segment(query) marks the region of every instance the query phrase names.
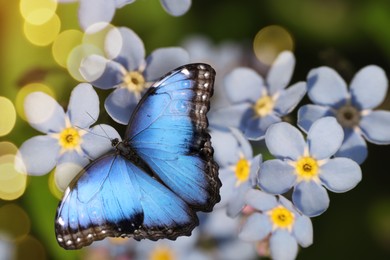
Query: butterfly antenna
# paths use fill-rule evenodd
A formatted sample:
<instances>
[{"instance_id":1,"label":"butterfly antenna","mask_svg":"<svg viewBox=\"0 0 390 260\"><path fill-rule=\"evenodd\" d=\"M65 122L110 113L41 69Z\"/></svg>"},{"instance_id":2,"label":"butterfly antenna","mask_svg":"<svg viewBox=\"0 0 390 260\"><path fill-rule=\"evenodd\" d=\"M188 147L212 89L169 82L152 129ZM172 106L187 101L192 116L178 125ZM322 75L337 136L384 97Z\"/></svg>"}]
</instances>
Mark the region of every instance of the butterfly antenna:
<instances>
[{"instance_id":1,"label":"butterfly antenna","mask_svg":"<svg viewBox=\"0 0 390 260\"><path fill-rule=\"evenodd\" d=\"M90 133L103 138L108 138L106 139L112 140L112 138L110 138L110 137L107 133L102 126L102 125L99 124L98 126L99 126L105 135L101 135L93 132L87 129L85 129L78 127L79 128ZM87 111L86 110L87 115L95 122L98 120L96 119Z\"/></svg>"}]
</instances>

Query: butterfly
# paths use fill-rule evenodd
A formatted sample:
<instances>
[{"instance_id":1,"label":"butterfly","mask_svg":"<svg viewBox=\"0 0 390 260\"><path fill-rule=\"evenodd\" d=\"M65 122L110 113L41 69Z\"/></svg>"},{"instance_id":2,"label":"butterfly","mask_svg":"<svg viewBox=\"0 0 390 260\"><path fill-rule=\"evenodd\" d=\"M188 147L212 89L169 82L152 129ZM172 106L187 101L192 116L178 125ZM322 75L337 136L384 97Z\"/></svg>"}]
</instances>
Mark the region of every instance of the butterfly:
<instances>
[{"instance_id":1,"label":"butterfly","mask_svg":"<svg viewBox=\"0 0 390 260\"><path fill-rule=\"evenodd\" d=\"M215 204L220 201L219 191L221 183L218 177L218 166L214 159L210 136L207 131L208 123L206 115L209 109L215 75L213 68L206 64L188 64L172 71L152 85L140 100L128 124L123 141L116 139L111 141L115 149L88 164L71 182L58 206L55 219L56 238L60 246L66 249L79 249L90 244L94 241L110 237L132 237L137 240L145 239L156 240L163 238L174 240L181 235L189 236L199 222L196 211L210 212Z\"/></svg>"}]
</instances>

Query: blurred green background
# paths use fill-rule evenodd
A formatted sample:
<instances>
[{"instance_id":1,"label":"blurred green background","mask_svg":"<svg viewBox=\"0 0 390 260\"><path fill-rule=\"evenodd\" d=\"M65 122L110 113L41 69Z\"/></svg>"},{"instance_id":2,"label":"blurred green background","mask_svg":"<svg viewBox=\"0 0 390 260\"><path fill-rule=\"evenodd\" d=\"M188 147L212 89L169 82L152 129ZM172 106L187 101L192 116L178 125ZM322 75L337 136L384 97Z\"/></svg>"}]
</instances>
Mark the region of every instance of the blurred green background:
<instances>
[{"instance_id":1,"label":"blurred green background","mask_svg":"<svg viewBox=\"0 0 390 260\"><path fill-rule=\"evenodd\" d=\"M115 26L126 26L134 30L143 40L148 54L156 48L177 45L189 36L196 34L205 35L216 44L232 40L245 49L245 57L239 63L249 66L254 65L253 40L260 30L271 25L279 25L292 35L293 47L297 62L292 82L305 80L309 69L323 65L333 67L348 82L359 69L370 64L380 65L388 74L390 61L390 1L370 0L251 0L244 1L230 0L194 0L191 9L183 17L173 17L164 12L158 0L139 0L118 10L112 22ZM363 180L356 188L345 194L331 194L331 207L322 215L313 219L314 233L314 245L300 251L297 259L390 259L390 161L390 147L369 145L369 156L362 166ZM0 155L6 154L4 142L10 142L19 146L27 139L39 133L33 129L22 118L17 98L21 90L30 83L40 83L48 86L58 101L66 107L70 91L79 82L70 76L66 68L60 66L52 56L52 42L40 47L31 43L24 32L25 22L21 14L19 1L0 0L0 96L6 97L16 106L17 118L11 132L0 136ZM78 259L83 254L78 252L66 252L57 245L54 234L54 220L58 199L51 192L48 184L50 175L40 177L28 177L26 191L15 199L0 199L0 235L12 240L17 247L17 259ZM77 18L77 3L57 5L56 12L60 21L60 31L79 28ZM5 180L7 166L0 168L1 181ZM390 97L382 104L381 109L390 109ZM10 117L5 111L0 111L0 117Z\"/></svg>"}]
</instances>

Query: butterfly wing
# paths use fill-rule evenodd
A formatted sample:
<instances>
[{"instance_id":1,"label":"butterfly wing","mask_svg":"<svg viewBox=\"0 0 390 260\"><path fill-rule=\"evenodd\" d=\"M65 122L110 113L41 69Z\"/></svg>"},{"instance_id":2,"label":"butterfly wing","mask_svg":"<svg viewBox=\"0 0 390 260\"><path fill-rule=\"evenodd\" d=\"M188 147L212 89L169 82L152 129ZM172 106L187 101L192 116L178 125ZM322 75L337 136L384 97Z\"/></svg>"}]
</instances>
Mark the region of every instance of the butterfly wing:
<instances>
[{"instance_id":1,"label":"butterfly wing","mask_svg":"<svg viewBox=\"0 0 390 260\"><path fill-rule=\"evenodd\" d=\"M55 225L56 236L59 244L66 249L77 249L90 244L96 240L100 240L106 237L133 237L137 239L148 238L154 240L161 238L175 239L178 235L189 235L198 222L197 217L187 204L168 189L132 163L118 154L112 153L98 159L87 166L72 182L65 192L64 196L57 210Z\"/></svg>"},{"instance_id":2,"label":"butterfly wing","mask_svg":"<svg viewBox=\"0 0 390 260\"><path fill-rule=\"evenodd\" d=\"M207 132L208 122L206 115L209 109L210 99L213 93L213 87L215 72L208 64L189 64L175 70L153 85L139 103L129 123L125 137L128 143L135 151L149 166L162 182L194 209L204 211L210 211L214 205L220 200L219 191L221 184L218 178L218 166L213 159L213 149L211 145L210 136Z\"/></svg>"}]
</instances>

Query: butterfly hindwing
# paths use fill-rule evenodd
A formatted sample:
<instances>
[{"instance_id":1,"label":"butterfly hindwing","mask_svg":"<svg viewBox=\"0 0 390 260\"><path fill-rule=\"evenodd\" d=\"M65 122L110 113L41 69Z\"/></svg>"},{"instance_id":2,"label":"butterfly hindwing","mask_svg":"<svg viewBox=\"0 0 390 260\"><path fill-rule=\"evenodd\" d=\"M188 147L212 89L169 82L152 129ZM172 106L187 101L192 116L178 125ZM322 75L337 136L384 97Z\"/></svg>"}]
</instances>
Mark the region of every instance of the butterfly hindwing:
<instances>
[{"instance_id":1,"label":"butterfly hindwing","mask_svg":"<svg viewBox=\"0 0 390 260\"><path fill-rule=\"evenodd\" d=\"M218 178L218 167L213 158L213 149L211 145L210 136L207 131L208 123L206 115L209 109L210 99L213 93L213 87L215 72L208 64L190 64L177 69L153 85L145 95L139 104L129 123L125 138L129 140L129 144L136 152L149 166L156 175L176 194L196 210L210 211L216 202L220 201L219 190L221 184Z\"/></svg>"},{"instance_id":2,"label":"butterfly hindwing","mask_svg":"<svg viewBox=\"0 0 390 260\"><path fill-rule=\"evenodd\" d=\"M137 239L148 238L154 240L164 237L174 239L180 235L189 235L194 227L199 223L195 214L186 203L161 184L121 155L112 153L101 158L88 165L69 186L57 211L55 226L57 239L61 246L68 249L77 249L90 244L94 241L102 239L108 236L113 237L133 237Z\"/></svg>"}]
</instances>

